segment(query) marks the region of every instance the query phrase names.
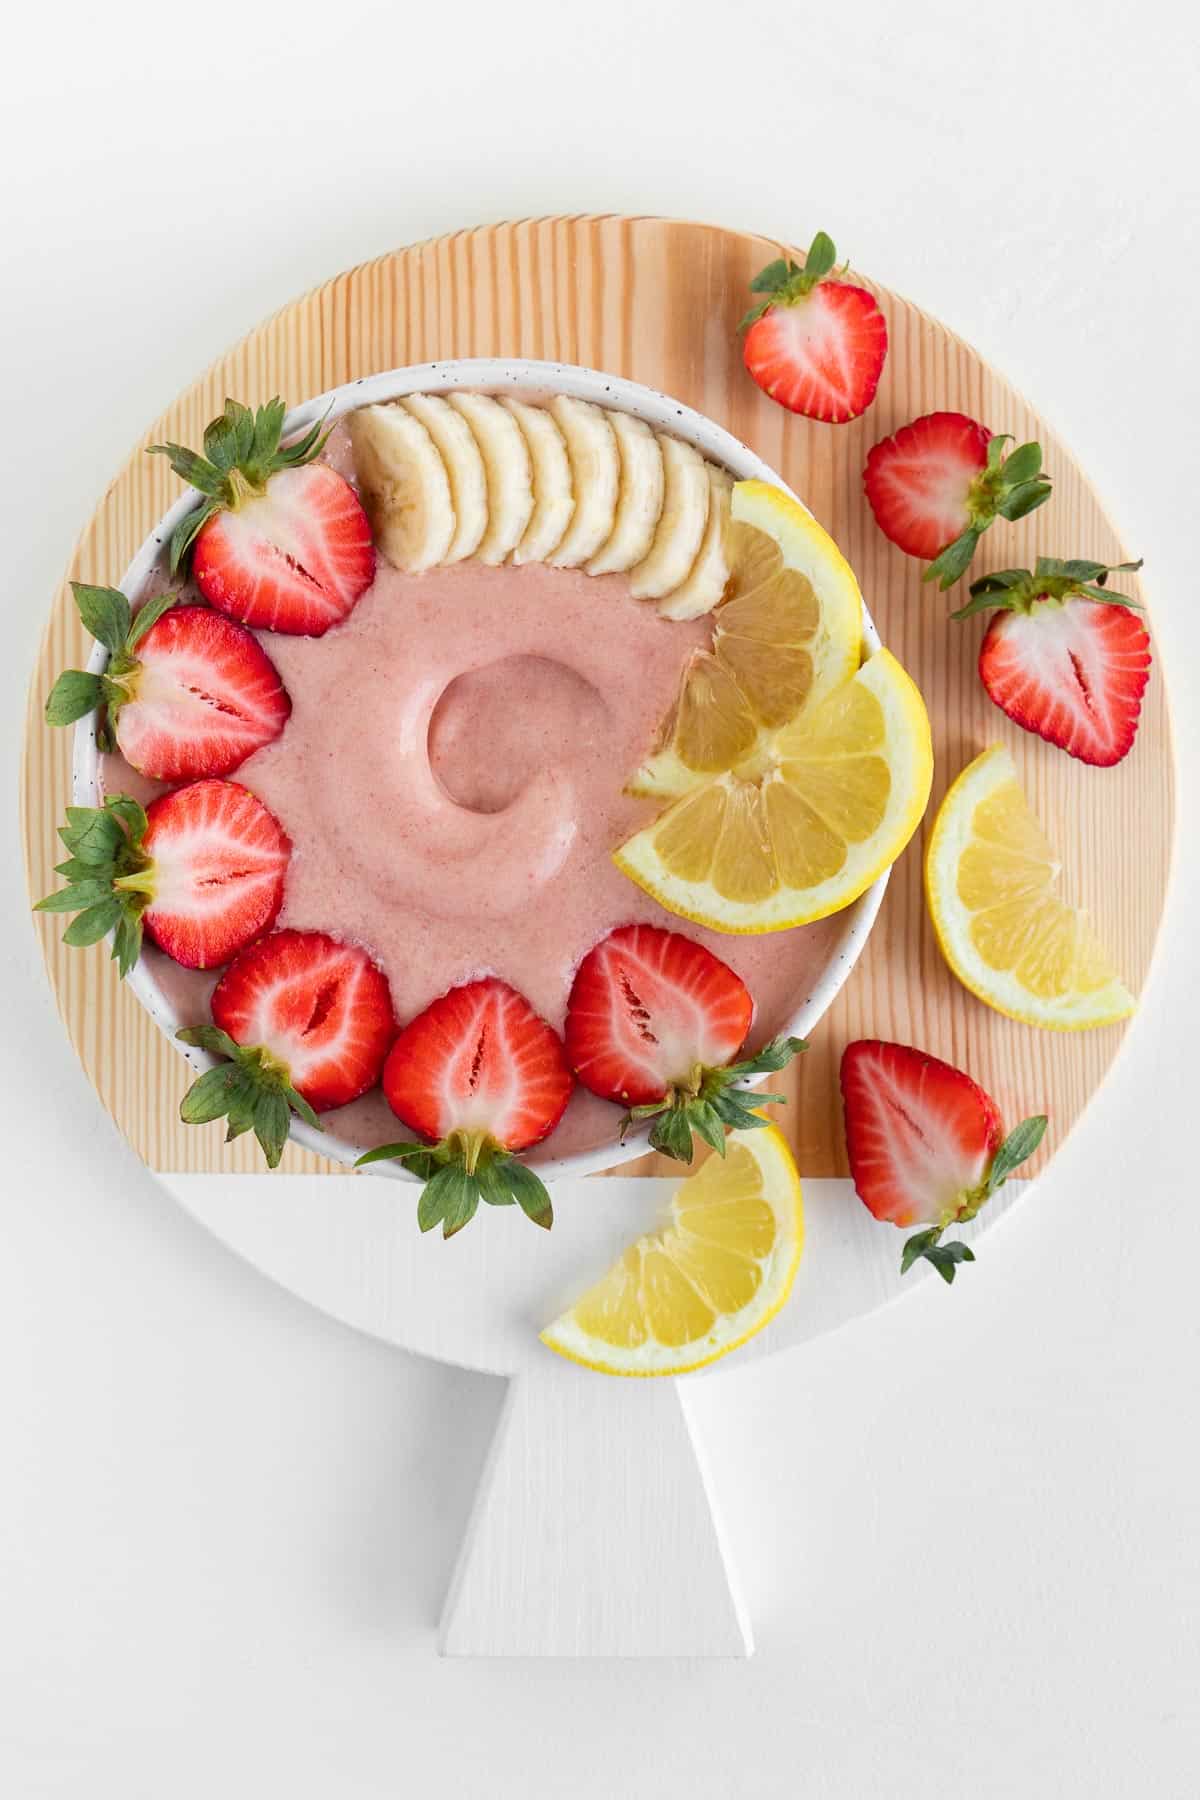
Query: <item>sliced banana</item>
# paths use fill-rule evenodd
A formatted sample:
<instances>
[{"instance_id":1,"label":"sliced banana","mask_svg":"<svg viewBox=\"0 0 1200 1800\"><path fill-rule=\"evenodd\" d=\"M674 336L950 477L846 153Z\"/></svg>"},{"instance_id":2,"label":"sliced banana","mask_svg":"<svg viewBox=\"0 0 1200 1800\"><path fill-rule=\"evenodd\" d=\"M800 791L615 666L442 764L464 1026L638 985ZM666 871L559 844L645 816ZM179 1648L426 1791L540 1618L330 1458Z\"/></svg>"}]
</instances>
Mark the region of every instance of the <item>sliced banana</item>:
<instances>
[{"instance_id":1,"label":"sliced banana","mask_svg":"<svg viewBox=\"0 0 1200 1800\"><path fill-rule=\"evenodd\" d=\"M432 438L420 420L397 404L367 406L350 414L348 422L362 498L378 548L399 569L416 573L444 561L457 526L446 467Z\"/></svg>"},{"instance_id":2,"label":"sliced banana","mask_svg":"<svg viewBox=\"0 0 1200 1800\"><path fill-rule=\"evenodd\" d=\"M620 457L613 428L605 411L591 403L560 395L552 401L550 409L565 440L570 463L575 506L571 521L550 562L558 567L575 567L588 561L612 535L620 477Z\"/></svg>"},{"instance_id":3,"label":"sliced banana","mask_svg":"<svg viewBox=\"0 0 1200 1800\"><path fill-rule=\"evenodd\" d=\"M524 535L534 509L531 459L524 435L512 415L491 396L457 391L450 396L450 405L466 419L480 451L486 472L488 524L474 554L484 563L499 564L514 550Z\"/></svg>"},{"instance_id":4,"label":"sliced banana","mask_svg":"<svg viewBox=\"0 0 1200 1800\"><path fill-rule=\"evenodd\" d=\"M563 435L549 410L505 396L500 402L516 420L525 438L531 461L534 508L523 537L513 551L513 563L545 562L558 547L570 522L575 506L570 463Z\"/></svg>"},{"instance_id":5,"label":"sliced banana","mask_svg":"<svg viewBox=\"0 0 1200 1800\"><path fill-rule=\"evenodd\" d=\"M657 438L643 421L618 410L606 413L617 442L620 459L620 471L615 519L611 535L586 565L590 575L627 571L648 555L663 504L664 476L662 455Z\"/></svg>"},{"instance_id":6,"label":"sliced banana","mask_svg":"<svg viewBox=\"0 0 1200 1800\"><path fill-rule=\"evenodd\" d=\"M630 589L635 598L658 600L671 593L686 580L696 560L704 536L710 501L710 488L706 462L693 447L677 439L660 434L659 441L663 459L665 484L662 510L650 551L630 572Z\"/></svg>"},{"instance_id":7,"label":"sliced banana","mask_svg":"<svg viewBox=\"0 0 1200 1800\"><path fill-rule=\"evenodd\" d=\"M697 618L711 611L722 598L730 576L727 539L732 479L727 472L710 463L706 465L709 484L709 507L703 538L693 566L683 583L658 601L658 612L666 618L677 621Z\"/></svg>"},{"instance_id":8,"label":"sliced banana","mask_svg":"<svg viewBox=\"0 0 1200 1800\"><path fill-rule=\"evenodd\" d=\"M445 464L456 521L456 528L443 561L453 563L474 554L488 526L488 507L486 473L481 453L467 421L440 396L428 394L411 394L401 401L401 405L425 426Z\"/></svg>"}]
</instances>

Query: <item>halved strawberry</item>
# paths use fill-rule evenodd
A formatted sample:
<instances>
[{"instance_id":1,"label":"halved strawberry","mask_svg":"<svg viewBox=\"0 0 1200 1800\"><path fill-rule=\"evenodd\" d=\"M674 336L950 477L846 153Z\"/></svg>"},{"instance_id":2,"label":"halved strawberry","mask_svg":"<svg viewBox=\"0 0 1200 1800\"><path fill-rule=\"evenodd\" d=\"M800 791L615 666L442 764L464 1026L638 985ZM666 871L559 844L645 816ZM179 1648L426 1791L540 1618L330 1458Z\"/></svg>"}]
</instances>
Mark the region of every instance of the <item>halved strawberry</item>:
<instances>
[{"instance_id":1,"label":"halved strawberry","mask_svg":"<svg viewBox=\"0 0 1200 1800\"><path fill-rule=\"evenodd\" d=\"M284 929L259 940L237 955L218 983L210 1002L214 1024L178 1031L178 1039L228 1059L201 1076L184 1098L180 1116L190 1124L228 1117L227 1141L254 1128L270 1167L277 1167L289 1129L292 1110L317 1127L316 1113L350 1103L377 1083L396 1028L388 980L366 951L321 932Z\"/></svg>"},{"instance_id":2,"label":"halved strawberry","mask_svg":"<svg viewBox=\"0 0 1200 1800\"><path fill-rule=\"evenodd\" d=\"M274 666L250 631L208 608L176 604L178 596L168 592L144 603L134 615L120 590L71 583L83 623L110 651L109 663L101 675L70 669L58 677L44 711L50 725L67 725L99 707L105 711L96 735L102 749L118 747L132 767L154 779L174 781L229 774L252 753L281 734L292 707Z\"/></svg>"},{"instance_id":3,"label":"halved strawberry","mask_svg":"<svg viewBox=\"0 0 1200 1800\"><path fill-rule=\"evenodd\" d=\"M1015 722L1087 764L1106 767L1118 763L1132 748L1151 664L1150 642L1137 602L1104 586L1108 573L1139 569L1141 562L1107 566L1092 561L1038 557L1036 570L1001 570L972 583L970 604L953 615L958 620L997 607L981 646L979 672L990 698Z\"/></svg>"},{"instance_id":4,"label":"halved strawberry","mask_svg":"<svg viewBox=\"0 0 1200 1800\"><path fill-rule=\"evenodd\" d=\"M123 978L140 954L143 930L174 960L189 968L216 968L271 926L281 907L291 844L276 818L257 797L237 783L216 779L196 782L160 797L145 809L126 795L109 796L101 808L70 808L60 835L71 856L57 870L68 877L70 885L38 903L37 910L78 913L63 938L70 945L91 945L113 931L113 954Z\"/></svg>"},{"instance_id":5,"label":"halved strawberry","mask_svg":"<svg viewBox=\"0 0 1200 1800\"><path fill-rule=\"evenodd\" d=\"M947 1282L953 1282L957 1262L975 1260L972 1251L960 1242L942 1243L942 1233L953 1224L973 1218L985 1202L1039 1145L1048 1122L1043 1114L1026 1119L1006 1137L999 1111L991 1097L967 1075L939 1059L908 1046L877 1040L857 1040L846 1047L840 1065L847 1147L855 1189L875 1218L903 1227L924 1221L929 1228L908 1239L902 1251L902 1274L921 1256L929 1260Z\"/></svg>"},{"instance_id":6,"label":"halved strawberry","mask_svg":"<svg viewBox=\"0 0 1200 1800\"><path fill-rule=\"evenodd\" d=\"M533 1221L549 1229L553 1221L550 1196L538 1177L513 1154L541 1142L560 1121L574 1085L560 1038L517 991L493 976L460 985L439 998L400 1032L388 1056L383 1075L384 1093L395 1114L430 1143L390 1143L360 1158L360 1165L399 1158L426 1183L417 1210L423 1232L440 1222L447 1239L470 1221L479 1203L518 1204Z\"/></svg>"},{"instance_id":7,"label":"halved strawberry","mask_svg":"<svg viewBox=\"0 0 1200 1800\"><path fill-rule=\"evenodd\" d=\"M742 1084L754 1075L781 1069L804 1044L795 1038L774 1040L751 1060L735 1062L752 1022L753 1000L739 976L709 951L680 933L645 923L615 928L582 959L570 993L565 1028L567 1055L582 1084L595 1094L629 1108L623 1130L635 1119L652 1117L651 1146L681 1161L692 1161L692 1132L724 1154L726 1128L748 1129L767 1123L753 1108L781 1097L743 1094Z\"/></svg>"},{"instance_id":8,"label":"halved strawberry","mask_svg":"<svg viewBox=\"0 0 1200 1800\"><path fill-rule=\"evenodd\" d=\"M942 411L920 417L875 445L869 453L863 476L866 495L880 529L905 553L931 562L923 578L936 579L943 590L954 584L967 569L980 537L997 516L1016 521L1049 499L1052 484L1041 472L1042 453L1038 443L1023 444L1004 457L1008 434L995 435L962 413Z\"/></svg>"},{"instance_id":9,"label":"halved strawberry","mask_svg":"<svg viewBox=\"0 0 1200 1800\"><path fill-rule=\"evenodd\" d=\"M291 447L279 447L286 408L278 397L254 413L231 399L204 433L204 458L176 444L152 445L151 452L167 455L175 472L206 496L200 506L184 518L171 539L172 573L191 549L193 575L204 597L219 610L250 626L317 637L346 616L374 578L375 554L367 518L350 483L328 466L313 462L326 440L318 423Z\"/></svg>"},{"instance_id":10,"label":"halved strawberry","mask_svg":"<svg viewBox=\"0 0 1200 1800\"><path fill-rule=\"evenodd\" d=\"M863 288L829 277L835 273L836 251L827 233L816 233L802 267L782 257L771 262L751 281L751 291L767 296L746 314L738 328L744 331L743 358L748 372L763 391L790 410L820 421L842 423L861 415L874 398L887 352L887 324L873 296Z\"/></svg>"}]
</instances>

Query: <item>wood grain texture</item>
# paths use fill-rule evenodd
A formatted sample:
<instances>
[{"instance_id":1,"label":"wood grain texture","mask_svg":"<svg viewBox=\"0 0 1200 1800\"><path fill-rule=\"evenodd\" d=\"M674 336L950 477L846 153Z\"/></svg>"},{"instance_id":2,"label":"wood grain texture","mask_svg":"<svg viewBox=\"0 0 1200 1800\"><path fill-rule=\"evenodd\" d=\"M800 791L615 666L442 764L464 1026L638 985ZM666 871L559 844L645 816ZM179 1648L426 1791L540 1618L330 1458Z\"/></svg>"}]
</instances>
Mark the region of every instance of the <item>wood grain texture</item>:
<instances>
[{"instance_id":1,"label":"wood grain texture","mask_svg":"<svg viewBox=\"0 0 1200 1800\"><path fill-rule=\"evenodd\" d=\"M1030 406L955 335L900 298L878 289L891 347L877 399L864 418L839 428L799 420L767 400L743 372L735 328L752 274L784 246L759 237L683 222L607 217L546 219L483 227L399 251L340 275L275 315L221 359L158 420L108 490L77 545L68 576L114 583L179 489L164 461L141 453L152 440L195 442L229 393L253 405L279 392L293 405L333 385L409 363L475 355L539 357L600 367L671 393L720 422L759 453L803 498L848 556L883 637L920 684L932 716L936 765L931 813L962 766L989 743L1007 742L1035 807L1064 858L1067 894L1088 906L1128 985L1139 991L1153 951L1167 880L1173 820L1173 759L1161 671L1153 669L1135 751L1114 770L1089 769L1009 724L987 699L974 669L985 621L950 624L951 603L920 583L920 566L885 541L861 496L861 470L870 445L917 415L940 408L962 409L995 430L1040 439L1055 489L1049 505L1016 526L996 525L976 559L976 569L1031 563L1037 552L1118 562L1127 552L1082 473ZM959 987L943 965L925 914L920 885L921 832L896 868L877 928L859 966L794 1071L781 1079L792 1100L781 1120L807 1176L845 1173L836 1066L845 1041L864 1034L908 1040L973 1071L1012 1117L1046 1108L1053 1119L1043 1159L1061 1142L1102 1079L1123 1039L1122 1026L1080 1034L1048 1033L1000 1019ZM184 1128L177 1116L189 1072L115 975L105 952L64 950L61 920L38 918L50 975L71 1038L103 1102L150 1167L183 1171L258 1172L257 1152L245 1138L226 1148L218 1128ZM81 663L89 647L64 583L53 599L47 635L31 687L23 780L24 834L32 897L54 887L55 827L69 798L71 734L44 727L41 703L59 669ZM289 1146L281 1170L318 1173L333 1166ZM663 1168L651 1157L627 1172Z\"/></svg>"}]
</instances>

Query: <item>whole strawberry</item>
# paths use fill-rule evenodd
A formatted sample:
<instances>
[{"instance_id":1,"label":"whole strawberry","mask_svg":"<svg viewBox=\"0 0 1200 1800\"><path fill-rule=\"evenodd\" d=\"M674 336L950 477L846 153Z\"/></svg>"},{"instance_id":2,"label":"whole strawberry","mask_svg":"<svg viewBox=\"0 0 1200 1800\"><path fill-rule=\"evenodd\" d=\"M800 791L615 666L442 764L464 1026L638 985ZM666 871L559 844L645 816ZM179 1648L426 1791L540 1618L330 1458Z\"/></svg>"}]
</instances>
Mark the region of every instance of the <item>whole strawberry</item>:
<instances>
[{"instance_id":1,"label":"whole strawberry","mask_svg":"<svg viewBox=\"0 0 1200 1800\"><path fill-rule=\"evenodd\" d=\"M749 1060L735 1061L751 1028L753 998L738 975L711 952L682 934L645 923L614 928L582 959L569 996L565 1032L568 1057L581 1083L596 1095L628 1108L623 1131L635 1120L651 1118L650 1146L679 1161L693 1160L693 1132L723 1155L727 1129L751 1129L768 1123L755 1109L782 1096L745 1093L744 1084L755 1075L782 1069L805 1044L797 1038L775 1039Z\"/></svg>"},{"instance_id":2,"label":"whole strawberry","mask_svg":"<svg viewBox=\"0 0 1200 1800\"><path fill-rule=\"evenodd\" d=\"M530 1219L547 1229L554 1223L550 1197L541 1180L516 1154L542 1142L560 1121L574 1084L559 1037L516 990L493 976L457 986L436 1000L398 1034L383 1071L383 1090L394 1113L425 1141L387 1144L360 1157L358 1167L382 1160L400 1160L425 1183L418 1207L418 1224L423 1232L440 1223L447 1239L471 1221L481 1201L494 1205L517 1204Z\"/></svg>"},{"instance_id":3,"label":"whole strawberry","mask_svg":"<svg viewBox=\"0 0 1200 1800\"><path fill-rule=\"evenodd\" d=\"M178 1039L224 1059L200 1077L184 1097L180 1111L185 1124L227 1118L227 1141L253 1129L270 1167L278 1166L294 1113L319 1130L317 1113L348 1104L377 1083L396 1030L388 980L366 951L321 932L284 929L258 940L232 961L214 990L211 1003L213 1024L179 1030Z\"/></svg>"},{"instance_id":4,"label":"whole strawberry","mask_svg":"<svg viewBox=\"0 0 1200 1800\"><path fill-rule=\"evenodd\" d=\"M46 702L45 717L49 724L63 727L98 709L103 714L96 736L101 750L119 749L131 767L156 780L177 781L230 774L255 751L281 734L292 707L273 664L250 631L206 607L177 604L178 595L168 592L146 602L133 614L123 592L72 582L73 593L84 625L111 652L103 673L69 669L59 676Z\"/></svg>"},{"instance_id":5,"label":"whole strawberry","mask_svg":"<svg viewBox=\"0 0 1200 1800\"><path fill-rule=\"evenodd\" d=\"M929 1261L947 1283L953 1282L958 1262L975 1260L971 1249L960 1241L943 1242L943 1233L954 1224L970 1220L1041 1141L1048 1122L1044 1114L1025 1119L1006 1137L998 1108L988 1094L966 1074L939 1059L908 1046L877 1040L858 1040L846 1046L840 1067L848 1157L856 1191L875 1218L903 1227L922 1222L927 1227L906 1240L900 1261L903 1274L921 1257Z\"/></svg>"},{"instance_id":6,"label":"whole strawberry","mask_svg":"<svg viewBox=\"0 0 1200 1800\"><path fill-rule=\"evenodd\" d=\"M881 531L904 553L930 562L922 579L936 580L943 591L956 583L968 568L981 536L998 517L1014 522L1048 501L1052 485L1042 472L1042 450L1036 442L1025 443L1004 455L1008 434L995 435L963 413L942 411L920 417L875 445L869 453L863 477L866 496Z\"/></svg>"},{"instance_id":7,"label":"whole strawberry","mask_svg":"<svg viewBox=\"0 0 1200 1800\"><path fill-rule=\"evenodd\" d=\"M840 279L833 241L823 232L815 234L802 267L782 257L771 262L751 281L751 292L765 296L743 318L738 329L744 331L743 358L747 370L762 390L789 410L822 422L843 423L860 415L873 401L887 353L887 325L874 297L865 289Z\"/></svg>"},{"instance_id":8,"label":"whole strawberry","mask_svg":"<svg viewBox=\"0 0 1200 1800\"><path fill-rule=\"evenodd\" d=\"M246 625L290 634L319 636L346 617L374 577L375 553L366 515L352 486L333 469L315 461L325 441L319 422L290 446L280 444L286 410L278 396L255 412L228 398L223 412L204 432L204 457L174 443L150 446L150 452L167 456L176 474L202 493L202 503L181 521L171 539L170 562L173 574L190 553L193 578L209 604Z\"/></svg>"},{"instance_id":9,"label":"whole strawberry","mask_svg":"<svg viewBox=\"0 0 1200 1800\"><path fill-rule=\"evenodd\" d=\"M971 584L971 602L952 616L960 620L982 611L994 612L980 649L979 674L990 697L1014 722L1092 766L1111 767L1128 755L1135 737L1151 663L1150 642L1137 601L1105 586L1109 574L1140 569L1141 561L1110 566L1092 561L1039 557L1034 571L1014 569L996 571Z\"/></svg>"},{"instance_id":10,"label":"whole strawberry","mask_svg":"<svg viewBox=\"0 0 1200 1800\"><path fill-rule=\"evenodd\" d=\"M140 956L144 931L171 958L187 968L217 968L272 925L281 907L292 843L272 813L257 797L238 783L217 779L197 781L154 800L146 809L126 795L110 795L100 808L67 807L67 824L58 833L71 855L57 869L69 885L37 903L36 911L77 913L63 936L68 946L90 945L113 933L112 955L123 978Z\"/></svg>"}]
</instances>

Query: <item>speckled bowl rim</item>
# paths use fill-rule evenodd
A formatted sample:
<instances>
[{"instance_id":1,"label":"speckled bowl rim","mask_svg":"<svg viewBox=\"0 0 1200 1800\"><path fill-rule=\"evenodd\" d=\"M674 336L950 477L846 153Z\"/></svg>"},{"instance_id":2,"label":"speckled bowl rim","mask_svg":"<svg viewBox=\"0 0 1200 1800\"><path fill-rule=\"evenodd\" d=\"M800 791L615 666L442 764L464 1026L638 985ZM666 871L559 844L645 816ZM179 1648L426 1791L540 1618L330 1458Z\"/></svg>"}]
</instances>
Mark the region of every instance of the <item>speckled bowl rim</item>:
<instances>
[{"instance_id":1,"label":"speckled bowl rim","mask_svg":"<svg viewBox=\"0 0 1200 1800\"><path fill-rule=\"evenodd\" d=\"M475 358L414 365L358 379L312 399L288 414L285 433L298 433L326 414L331 421L361 406L393 400L414 392L439 393L462 388L496 393L514 391L534 400L563 394L629 412L655 428L675 434L730 471L736 479L759 479L792 493L778 475L750 449L716 423L677 400L633 381L580 366L519 359ZM824 967L784 1026L794 1036L807 1037L835 999L861 954L877 916L891 871L887 871L840 917L844 922ZM126 978L127 986L180 1055L198 1072L213 1066L213 1057L175 1041L176 1029L196 1021L181 1017L159 986L144 956ZM607 1170L646 1153L649 1125L644 1124L621 1141L559 1157L530 1157L546 1180ZM150 575L169 534L200 497L189 489L156 525L132 561L119 584L126 593L137 594ZM94 714L76 725L73 748L72 786L75 805L99 804L99 755ZM290 1136L293 1142L335 1162L351 1165L365 1148L293 1120ZM863 625L864 646L871 654L880 648L880 638L864 602ZM406 1181L415 1179L397 1164L377 1164L367 1172ZM93 673L104 670L109 653L97 643L87 665Z\"/></svg>"}]
</instances>

